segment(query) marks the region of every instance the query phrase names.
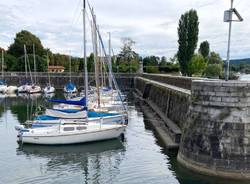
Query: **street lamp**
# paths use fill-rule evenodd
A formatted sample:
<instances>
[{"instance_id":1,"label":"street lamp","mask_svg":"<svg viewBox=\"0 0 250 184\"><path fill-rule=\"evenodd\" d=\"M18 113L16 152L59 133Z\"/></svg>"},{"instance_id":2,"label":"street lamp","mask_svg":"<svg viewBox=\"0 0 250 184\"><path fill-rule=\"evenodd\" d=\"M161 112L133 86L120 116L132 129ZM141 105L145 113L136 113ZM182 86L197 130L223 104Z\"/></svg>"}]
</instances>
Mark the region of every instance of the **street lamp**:
<instances>
[{"instance_id":1,"label":"street lamp","mask_svg":"<svg viewBox=\"0 0 250 184\"><path fill-rule=\"evenodd\" d=\"M229 22L229 29L228 40L227 57L227 62L225 74L225 80L228 81L229 77L229 68L230 56L230 52L231 36L232 22L234 21L238 22L242 22L243 20L243 19L236 9L234 8L233 7L233 0L231 0L231 7L230 9L225 11L224 14L224 22ZM237 20L233 20L233 14L235 14L238 19Z\"/></svg>"}]
</instances>

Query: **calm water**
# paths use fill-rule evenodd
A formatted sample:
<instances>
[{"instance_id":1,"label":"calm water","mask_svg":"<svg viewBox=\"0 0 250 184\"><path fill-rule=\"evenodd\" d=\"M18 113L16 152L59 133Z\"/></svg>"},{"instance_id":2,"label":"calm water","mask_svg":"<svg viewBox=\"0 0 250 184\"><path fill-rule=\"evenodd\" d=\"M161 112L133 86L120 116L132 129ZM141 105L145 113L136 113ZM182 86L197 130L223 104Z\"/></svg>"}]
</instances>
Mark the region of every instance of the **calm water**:
<instances>
[{"instance_id":1,"label":"calm water","mask_svg":"<svg viewBox=\"0 0 250 184\"><path fill-rule=\"evenodd\" d=\"M51 184L49 183L57 184L61 183L65 184L84 183L107 184L111 183L118 184L156 184L160 183L177 184L217 184L229 183L228 181L197 175L184 169L176 163L176 153L172 152L168 152L163 148L149 125L144 121L143 114L140 109L134 105L133 100L130 100L129 113L129 124L125 136L124 142L117 140L113 140L95 143L70 146L45 146L27 145L19 146L16 141L16 133L13 127L17 124L23 123L35 110L36 106L40 107L45 105L43 97L33 97L31 100L24 97L1 97L0 100L0 163L0 184L22 184L26 183L31 184ZM233 184L239 184L244 182L230 182Z\"/></svg>"}]
</instances>

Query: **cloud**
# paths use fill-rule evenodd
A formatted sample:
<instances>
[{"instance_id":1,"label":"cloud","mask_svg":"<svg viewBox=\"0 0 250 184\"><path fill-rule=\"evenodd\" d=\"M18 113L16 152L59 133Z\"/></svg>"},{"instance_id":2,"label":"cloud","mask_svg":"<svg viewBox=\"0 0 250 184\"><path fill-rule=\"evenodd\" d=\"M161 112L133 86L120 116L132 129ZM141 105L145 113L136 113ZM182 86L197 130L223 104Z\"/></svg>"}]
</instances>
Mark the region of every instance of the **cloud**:
<instances>
[{"instance_id":1,"label":"cloud","mask_svg":"<svg viewBox=\"0 0 250 184\"><path fill-rule=\"evenodd\" d=\"M142 55L155 55L171 57L176 53L178 48L177 41L177 33L178 21L182 13L192 8L197 10L199 17L200 25L199 42L206 40L210 41L211 49L220 53L223 58L226 58L228 30L228 24L223 22L223 11L229 8L229 1L207 0L180 0L176 1L170 0L157 0L153 1L147 0L115 0L89 0L94 7L97 15L97 20L106 46L107 46L108 32L112 32L112 45L116 53L120 51L122 37L130 37L137 42L133 48ZM37 0L27 0L24 2L16 0L10 0L0 3L0 10L1 14L0 19L0 46L6 48L12 43L16 33L23 29L27 29L40 37L42 42L45 47L50 48L53 52L68 53L70 52L75 55L82 56L83 39L82 38L82 20L81 9L82 4L81 0L55 0L51 1ZM249 57L250 45L250 39L249 35L250 26L249 22L250 18L250 13L246 7L250 6L250 1L241 1L234 4L244 18L244 22L240 23L233 23L231 53L232 58L238 58ZM88 28L88 53L91 52L91 48L90 28Z\"/></svg>"}]
</instances>

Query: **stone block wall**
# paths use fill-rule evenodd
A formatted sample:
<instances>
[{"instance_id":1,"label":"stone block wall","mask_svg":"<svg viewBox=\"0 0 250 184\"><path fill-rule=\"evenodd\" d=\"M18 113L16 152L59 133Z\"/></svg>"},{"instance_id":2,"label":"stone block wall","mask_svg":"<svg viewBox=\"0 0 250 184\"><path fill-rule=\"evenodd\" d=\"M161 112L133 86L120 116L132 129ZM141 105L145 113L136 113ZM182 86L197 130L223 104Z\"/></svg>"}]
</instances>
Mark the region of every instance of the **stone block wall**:
<instances>
[{"instance_id":1,"label":"stone block wall","mask_svg":"<svg viewBox=\"0 0 250 184\"><path fill-rule=\"evenodd\" d=\"M192 82L191 102L188 119L183 128L182 138L178 155L178 161L189 168L204 174L213 175L231 178L246 179L250 179L250 82L231 81L227 82L218 80L218 81L197 80Z\"/></svg>"},{"instance_id":2,"label":"stone block wall","mask_svg":"<svg viewBox=\"0 0 250 184\"><path fill-rule=\"evenodd\" d=\"M143 78L144 77L136 77L135 80L135 88L143 95L144 99L145 99L155 104L164 115L175 123L178 127L182 128L185 123L187 118L187 114L190 103L190 92L187 90L164 84Z\"/></svg>"},{"instance_id":3,"label":"stone block wall","mask_svg":"<svg viewBox=\"0 0 250 184\"><path fill-rule=\"evenodd\" d=\"M142 77L152 80L167 84L175 86L181 88L189 90L191 90L191 86L192 80L202 79L200 78L191 77L175 76L164 74L151 74L143 73Z\"/></svg>"}]
</instances>

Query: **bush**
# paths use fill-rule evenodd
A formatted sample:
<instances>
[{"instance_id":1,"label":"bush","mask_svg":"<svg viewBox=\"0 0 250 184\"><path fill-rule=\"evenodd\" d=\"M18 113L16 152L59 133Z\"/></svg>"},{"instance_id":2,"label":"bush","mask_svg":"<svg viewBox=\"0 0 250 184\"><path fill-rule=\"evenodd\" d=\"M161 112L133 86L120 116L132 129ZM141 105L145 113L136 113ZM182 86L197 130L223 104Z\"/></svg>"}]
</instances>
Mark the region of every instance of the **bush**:
<instances>
[{"instance_id":1,"label":"bush","mask_svg":"<svg viewBox=\"0 0 250 184\"><path fill-rule=\"evenodd\" d=\"M209 64L206 68L204 72L205 76L209 78L217 78L222 77L223 72L222 65L220 64Z\"/></svg>"},{"instance_id":2,"label":"bush","mask_svg":"<svg viewBox=\"0 0 250 184\"><path fill-rule=\"evenodd\" d=\"M180 68L179 70L179 65L175 64L167 64L169 65L159 66L159 71L161 72L170 73L175 72L179 72Z\"/></svg>"},{"instance_id":3,"label":"bush","mask_svg":"<svg viewBox=\"0 0 250 184\"><path fill-rule=\"evenodd\" d=\"M188 65L188 72L191 77L193 74L198 75L202 75L203 72L206 67L206 63L204 57L199 54L195 54L192 58Z\"/></svg>"},{"instance_id":4,"label":"bush","mask_svg":"<svg viewBox=\"0 0 250 184\"><path fill-rule=\"evenodd\" d=\"M148 67L144 67L144 72L149 73L159 73L159 71L158 66L146 66Z\"/></svg>"}]
</instances>

